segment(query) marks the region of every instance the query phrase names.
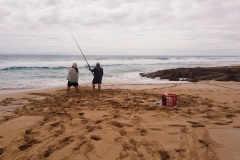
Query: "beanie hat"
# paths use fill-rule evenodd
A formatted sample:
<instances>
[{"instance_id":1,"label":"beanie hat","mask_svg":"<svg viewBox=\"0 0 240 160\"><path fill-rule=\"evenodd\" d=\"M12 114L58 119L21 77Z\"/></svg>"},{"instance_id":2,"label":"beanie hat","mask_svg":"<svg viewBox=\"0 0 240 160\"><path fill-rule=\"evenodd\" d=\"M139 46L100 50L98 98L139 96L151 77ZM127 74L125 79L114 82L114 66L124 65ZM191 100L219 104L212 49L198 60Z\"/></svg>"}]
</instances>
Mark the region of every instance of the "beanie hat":
<instances>
[{"instance_id":1,"label":"beanie hat","mask_svg":"<svg viewBox=\"0 0 240 160\"><path fill-rule=\"evenodd\" d=\"M72 66L73 67L77 68L77 63L73 63Z\"/></svg>"}]
</instances>

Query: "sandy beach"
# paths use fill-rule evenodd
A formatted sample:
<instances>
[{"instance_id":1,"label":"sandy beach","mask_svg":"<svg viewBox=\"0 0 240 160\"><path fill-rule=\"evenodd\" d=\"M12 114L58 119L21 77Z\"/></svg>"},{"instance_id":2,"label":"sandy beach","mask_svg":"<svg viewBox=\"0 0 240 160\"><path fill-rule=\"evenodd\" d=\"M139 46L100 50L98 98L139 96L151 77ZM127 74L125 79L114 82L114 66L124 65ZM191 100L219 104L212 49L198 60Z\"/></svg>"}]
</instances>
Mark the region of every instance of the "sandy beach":
<instances>
[{"instance_id":1,"label":"sandy beach","mask_svg":"<svg viewBox=\"0 0 240 160\"><path fill-rule=\"evenodd\" d=\"M193 160L204 160L208 159L215 160L240 160L240 154L239 150L240 142L240 82L232 82L202 81L197 83L142 84L103 84L102 92L92 92L90 85L80 85L80 94L73 93L75 89L71 88L70 95L66 95L65 87L5 94L0 94L0 160L25 160L58 159L65 160L69 159L74 160L118 160L122 159L131 160L135 159L148 160L166 160L170 159ZM177 95L177 106L170 107L154 104L162 100L162 96L165 92Z\"/></svg>"}]
</instances>

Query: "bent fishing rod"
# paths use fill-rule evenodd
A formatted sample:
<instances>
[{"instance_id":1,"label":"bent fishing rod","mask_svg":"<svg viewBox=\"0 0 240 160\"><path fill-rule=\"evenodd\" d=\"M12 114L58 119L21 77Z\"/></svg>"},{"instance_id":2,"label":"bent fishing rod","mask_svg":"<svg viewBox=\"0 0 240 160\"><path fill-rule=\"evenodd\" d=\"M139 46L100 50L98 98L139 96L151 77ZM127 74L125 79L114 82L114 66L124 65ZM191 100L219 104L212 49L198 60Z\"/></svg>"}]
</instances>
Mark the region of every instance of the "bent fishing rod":
<instances>
[{"instance_id":1,"label":"bent fishing rod","mask_svg":"<svg viewBox=\"0 0 240 160\"><path fill-rule=\"evenodd\" d=\"M80 47L72 33L68 27L66 26L74 39L76 43L84 58L87 63L87 64L89 68L90 69L91 69L89 63L88 64L87 60L84 55Z\"/></svg>"}]
</instances>

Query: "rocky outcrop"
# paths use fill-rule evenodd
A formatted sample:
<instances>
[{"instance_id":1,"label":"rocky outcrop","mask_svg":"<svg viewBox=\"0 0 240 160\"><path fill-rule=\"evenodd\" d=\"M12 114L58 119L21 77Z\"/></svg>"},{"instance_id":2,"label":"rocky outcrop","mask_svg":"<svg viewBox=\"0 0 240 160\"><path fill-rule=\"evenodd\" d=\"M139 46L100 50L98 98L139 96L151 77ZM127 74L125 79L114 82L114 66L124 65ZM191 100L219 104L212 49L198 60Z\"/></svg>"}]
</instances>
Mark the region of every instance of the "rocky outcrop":
<instances>
[{"instance_id":1,"label":"rocky outcrop","mask_svg":"<svg viewBox=\"0 0 240 160\"><path fill-rule=\"evenodd\" d=\"M139 74L143 77L151 78L168 79L171 81L178 81L185 80L195 82L197 82L201 80L207 80L226 81L233 81L240 82L240 66L226 66L222 67L206 67L186 68L182 68L172 69L160 70L155 72L147 73L141 73Z\"/></svg>"}]
</instances>

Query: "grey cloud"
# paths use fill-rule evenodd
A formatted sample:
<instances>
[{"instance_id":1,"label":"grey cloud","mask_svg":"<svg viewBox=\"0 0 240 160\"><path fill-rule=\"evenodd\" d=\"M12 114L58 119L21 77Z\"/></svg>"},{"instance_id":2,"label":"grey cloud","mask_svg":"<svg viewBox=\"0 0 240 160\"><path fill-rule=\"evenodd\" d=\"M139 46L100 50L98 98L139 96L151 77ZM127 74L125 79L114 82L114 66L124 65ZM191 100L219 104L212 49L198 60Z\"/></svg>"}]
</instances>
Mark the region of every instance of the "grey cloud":
<instances>
[{"instance_id":1,"label":"grey cloud","mask_svg":"<svg viewBox=\"0 0 240 160\"><path fill-rule=\"evenodd\" d=\"M64 25L69 26L80 40L85 37L83 41L88 49L109 46L116 51L121 44L129 48L139 48L143 43L146 49L152 48L162 50L167 50L171 48L175 48L184 50L196 48L196 44L202 47L208 47L212 43L215 48L219 47L223 49L232 47L235 51L238 44L239 46L240 24L239 18L240 16L240 0L221 1L217 0L160 0L151 0L147 1L137 0L117 0L113 1L107 0L71 0L67 1L59 0L48 0L44 1L34 0L4 0L0 2L0 28L1 26L0 35L8 34L5 36L11 38L13 42L8 45L14 44L14 35L33 35L33 42L38 41L38 37L41 37L38 43L61 43L61 41L66 39L69 35L65 29ZM43 38L46 42L40 42ZM69 39L62 43L68 43ZM58 35L60 38L53 38ZM88 43L91 38L91 44Z\"/></svg>"}]
</instances>

